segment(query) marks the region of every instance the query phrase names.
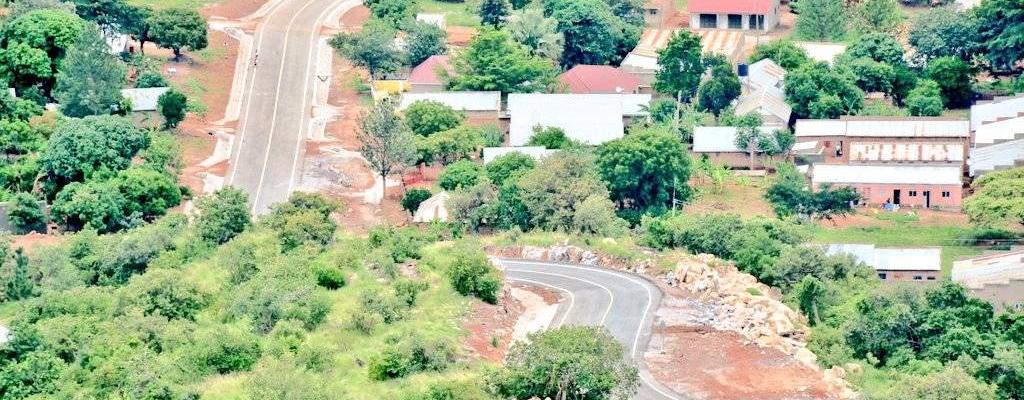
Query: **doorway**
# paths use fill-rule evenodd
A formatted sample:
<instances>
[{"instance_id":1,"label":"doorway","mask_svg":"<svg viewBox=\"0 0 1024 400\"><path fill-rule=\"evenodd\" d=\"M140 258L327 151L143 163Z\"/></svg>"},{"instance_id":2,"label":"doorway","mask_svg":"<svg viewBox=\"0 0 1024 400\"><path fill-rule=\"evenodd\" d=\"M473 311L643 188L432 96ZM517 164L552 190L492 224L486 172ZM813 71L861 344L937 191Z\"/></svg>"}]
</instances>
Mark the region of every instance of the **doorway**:
<instances>
[{"instance_id":1,"label":"doorway","mask_svg":"<svg viewBox=\"0 0 1024 400\"><path fill-rule=\"evenodd\" d=\"M924 207L926 208L930 208L930 191L924 191L923 193L925 201Z\"/></svg>"},{"instance_id":2,"label":"doorway","mask_svg":"<svg viewBox=\"0 0 1024 400\"><path fill-rule=\"evenodd\" d=\"M897 189L893 190L893 204L897 205L901 204L900 200L901 190Z\"/></svg>"}]
</instances>

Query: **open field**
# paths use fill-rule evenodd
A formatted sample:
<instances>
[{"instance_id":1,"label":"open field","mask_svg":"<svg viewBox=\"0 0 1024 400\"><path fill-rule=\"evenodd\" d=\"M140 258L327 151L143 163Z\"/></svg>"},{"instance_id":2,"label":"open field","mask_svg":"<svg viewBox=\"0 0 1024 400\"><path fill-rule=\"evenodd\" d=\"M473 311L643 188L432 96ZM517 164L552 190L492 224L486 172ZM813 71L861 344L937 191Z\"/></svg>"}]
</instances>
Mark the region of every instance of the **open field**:
<instances>
[{"instance_id":1,"label":"open field","mask_svg":"<svg viewBox=\"0 0 1024 400\"><path fill-rule=\"evenodd\" d=\"M448 26L480 27L480 20L477 11L480 3L479 0L470 0L463 2L450 2L434 0L420 0L418 3L419 11L429 13L441 13L445 14L445 21Z\"/></svg>"}]
</instances>

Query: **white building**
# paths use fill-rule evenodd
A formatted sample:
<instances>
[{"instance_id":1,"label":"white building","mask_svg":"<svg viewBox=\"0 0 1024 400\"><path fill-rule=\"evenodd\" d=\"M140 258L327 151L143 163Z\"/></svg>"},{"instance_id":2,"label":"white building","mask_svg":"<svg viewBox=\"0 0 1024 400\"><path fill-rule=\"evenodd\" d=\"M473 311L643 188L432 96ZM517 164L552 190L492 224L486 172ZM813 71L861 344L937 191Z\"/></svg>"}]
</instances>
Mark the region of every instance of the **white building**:
<instances>
[{"instance_id":1,"label":"white building","mask_svg":"<svg viewBox=\"0 0 1024 400\"><path fill-rule=\"evenodd\" d=\"M875 269L879 279L887 281L936 281L941 275L941 248L881 248L868 244L834 244L825 246L825 252L830 255L843 254L851 255L854 259Z\"/></svg>"},{"instance_id":2,"label":"white building","mask_svg":"<svg viewBox=\"0 0 1024 400\"><path fill-rule=\"evenodd\" d=\"M743 30L766 32L772 30L779 22L780 0L689 0L687 6L690 17L690 27L704 29L720 29Z\"/></svg>"},{"instance_id":3,"label":"white building","mask_svg":"<svg viewBox=\"0 0 1024 400\"><path fill-rule=\"evenodd\" d=\"M398 109L403 111L413 103L419 101L435 101L446 105L456 110L469 112L484 111L489 111L496 112L500 110L501 102L501 93L496 91L456 91L450 92L410 93L404 93L401 98Z\"/></svg>"},{"instance_id":4,"label":"white building","mask_svg":"<svg viewBox=\"0 0 1024 400\"><path fill-rule=\"evenodd\" d=\"M528 94L514 93L508 95L509 135L510 146L524 146L534 134L534 127L556 127L562 129L569 138L590 145L597 145L623 136L626 123L633 118L647 116L646 107L651 99L651 94L548 94L532 93Z\"/></svg>"},{"instance_id":5,"label":"white building","mask_svg":"<svg viewBox=\"0 0 1024 400\"><path fill-rule=\"evenodd\" d=\"M132 107L132 111L153 111L157 110L159 97L169 90L169 87L157 87L153 88L129 88L121 90L121 94L130 101Z\"/></svg>"}]
</instances>

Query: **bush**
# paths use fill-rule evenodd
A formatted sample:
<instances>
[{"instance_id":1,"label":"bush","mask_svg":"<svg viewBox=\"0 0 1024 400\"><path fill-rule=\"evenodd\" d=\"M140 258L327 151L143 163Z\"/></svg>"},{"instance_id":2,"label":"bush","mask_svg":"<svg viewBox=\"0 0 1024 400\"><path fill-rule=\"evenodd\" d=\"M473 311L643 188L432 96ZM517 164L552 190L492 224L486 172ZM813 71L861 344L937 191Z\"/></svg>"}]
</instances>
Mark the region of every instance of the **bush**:
<instances>
[{"instance_id":1,"label":"bush","mask_svg":"<svg viewBox=\"0 0 1024 400\"><path fill-rule=\"evenodd\" d=\"M161 95L158 99L158 110L164 119L164 128L168 129L175 128L185 118L187 109L187 97L182 93L175 90L171 89Z\"/></svg>"},{"instance_id":2,"label":"bush","mask_svg":"<svg viewBox=\"0 0 1024 400\"><path fill-rule=\"evenodd\" d=\"M496 158L485 166L486 173L490 181L495 185L499 187L503 186L507 181L514 180L536 166L536 161L531 157L520 152L512 152Z\"/></svg>"},{"instance_id":3,"label":"bush","mask_svg":"<svg viewBox=\"0 0 1024 400\"><path fill-rule=\"evenodd\" d=\"M246 193L241 190L230 187L226 187L208 196L200 198L197 202L199 214L196 220L197 230L202 238L216 244L225 243L246 229L251 223L251 217Z\"/></svg>"},{"instance_id":4,"label":"bush","mask_svg":"<svg viewBox=\"0 0 1024 400\"><path fill-rule=\"evenodd\" d=\"M318 286L331 290L335 290L345 286L346 282L343 271L336 266L318 263L314 266L313 270Z\"/></svg>"},{"instance_id":5,"label":"bush","mask_svg":"<svg viewBox=\"0 0 1024 400\"><path fill-rule=\"evenodd\" d=\"M11 224L16 234L24 234L32 232L46 233L47 229L46 225L47 219L39 200L30 194L26 193L18 193L9 204L8 217Z\"/></svg>"},{"instance_id":6,"label":"bush","mask_svg":"<svg viewBox=\"0 0 1024 400\"><path fill-rule=\"evenodd\" d=\"M431 192L429 190L420 188L415 188L407 191L401 200L401 204L404 209L410 212L410 214L415 214L421 204L432 196Z\"/></svg>"},{"instance_id":7,"label":"bush","mask_svg":"<svg viewBox=\"0 0 1024 400\"><path fill-rule=\"evenodd\" d=\"M468 160L461 160L448 165L438 178L438 183L441 188L449 191L461 188L468 188L474 186L479 180L482 174L482 170L480 166L473 162Z\"/></svg>"},{"instance_id":8,"label":"bush","mask_svg":"<svg viewBox=\"0 0 1024 400\"><path fill-rule=\"evenodd\" d=\"M527 143L527 146L541 146L548 149L561 150L574 148L580 145L568 137L562 129L555 127L551 127L545 128L538 125L533 128L533 134Z\"/></svg>"},{"instance_id":9,"label":"bush","mask_svg":"<svg viewBox=\"0 0 1024 400\"><path fill-rule=\"evenodd\" d=\"M424 371L441 371L454 361L455 351L451 344L444 340L428 341L414 335L400 340L393 338L389 338L390 344L383 352L370 358L367 369L370 379L380 381L403 377L413 373Z\"/></svg>"},{"instance_id":10,"label":"bush","mask_svg":"<svg viewBox=\"0 0 1024 400\"><path fill-rule=\"evenodd\" d=\"M194 282L185 277L183 273L177 270L163 269L154 269L144 274L133 278L128 288L132 301L140 305L145 315L160 315L170 319L178 318L192 320L202 307L207 305L208 297Z\"/></svg>"},{"instance_id":11,"label":"bush","mask_svg":"<svg viewBox=\"0 0 1024 400\"><path fill-rule=\"evenodd\" d=\"M501 288L501 282L486 256L480 249L472 249L467 246L463 247L455 250L453 262L449 266L447 272L449 281L458 293L466 296L473 295L488 303L496 304L498 293Z\"/></svg>"},{"instance_id":12,"label":"bush","mask_svg":"<svg viewBox=\"0 0 1024 400\"><path fill-rule=\"evenodd\" d=\"M411 103L404 111L406 122L410 129L415 133L422 136L429 136L433 134L455 128L461 124L466 119L465 115L440 102L427 100L422 100Z\"/></svg>"},{"instance_id":13,"label":"bush","mask_svg":"<svg viewBox=\"0 0 1024 400\"><path fill-rule=\"evenodd\" d=\"M223 326L216 329L206 329L199 332L194 344L196 362L202 367L222 374L239 371L249 371L261 355L261 349L259 343L259 337L245 329L237 326Z\"/></svg>"},{"instance_id":14,"label":"bush","mask_svg":"<svg viewBox=\"0 0 1024 400\"><path fill-rule=\"evenodd\" d=\"M136 80L135 85L136 88L147 88L168 87L169 84L165 77L160 73L155 71L147 71L140 74Z\"/></svg>"}]
</instances>

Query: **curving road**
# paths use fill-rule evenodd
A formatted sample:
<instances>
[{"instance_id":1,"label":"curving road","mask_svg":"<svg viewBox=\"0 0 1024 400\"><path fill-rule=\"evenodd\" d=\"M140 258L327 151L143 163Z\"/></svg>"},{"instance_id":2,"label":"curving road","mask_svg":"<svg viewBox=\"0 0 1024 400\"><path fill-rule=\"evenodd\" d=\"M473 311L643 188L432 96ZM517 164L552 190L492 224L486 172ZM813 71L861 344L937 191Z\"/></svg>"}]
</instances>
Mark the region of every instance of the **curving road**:
<instances>
[{"instance_id":1,"label":"curving road","mask_svg":"<svg viewBox=\"0 0 1024 400\"><path fill-rule=\"evenodd\" d=\"M248 75L244 88L238 136L232 154L227 184L243 189L249 194L253 213L263 214L275 203L287 200L301 172L300 165L305 146L304 139L309 131L314 99L314 83L321 28L328 17L343 7L352 7L361 4L361 0L281 0L265 17L256 28L254 43L255 53L247 63Z\"/></svg>"},{"instance_id":2,"label":"curving road","mask_svg":"<svg viewBox=\"0 0 1024 400\"><path fill-rule=\"evenodd\" d=\"M640 368L641 387L635 398L642 400L684 400L684 396L673 392L653 379L642 362L643 355L650 338L655 311L661 301L662 293L659 288L645 279L626 273L604 268L544 262L504 259L499 259L508 280L553 289L562 293L567 300L561 303L552 323L553 327L564 325L581 325L604 326L620 342L624 345L628 355Z\"/></svg>"}]
</instances>

